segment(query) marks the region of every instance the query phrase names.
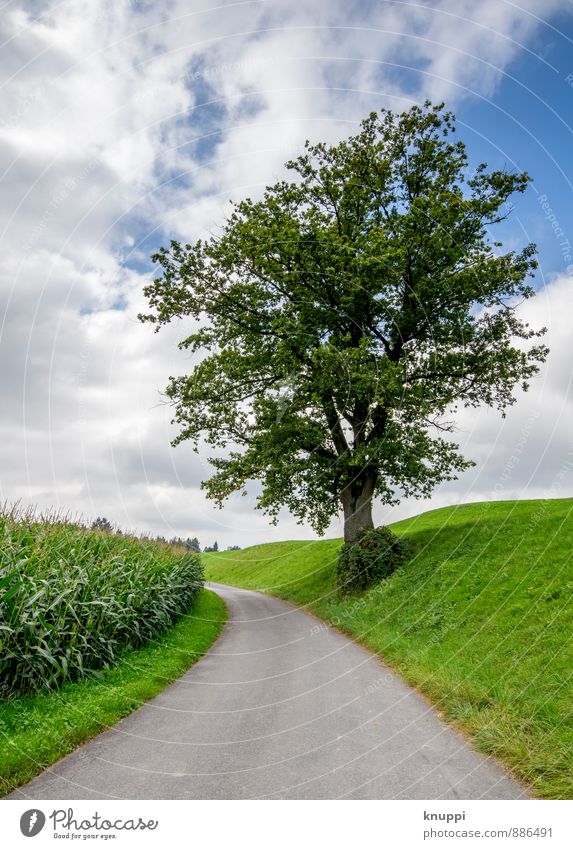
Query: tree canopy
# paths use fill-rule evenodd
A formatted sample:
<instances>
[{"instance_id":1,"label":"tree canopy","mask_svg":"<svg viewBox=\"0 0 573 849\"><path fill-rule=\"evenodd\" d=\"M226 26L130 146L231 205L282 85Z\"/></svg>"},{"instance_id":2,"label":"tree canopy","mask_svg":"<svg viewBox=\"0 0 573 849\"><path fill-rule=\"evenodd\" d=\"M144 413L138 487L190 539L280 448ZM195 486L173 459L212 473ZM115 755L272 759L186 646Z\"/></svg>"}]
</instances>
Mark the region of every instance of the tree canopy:
<instances>
[{"instance_id":1,"label":"tree canopy","mask_svg":"<svg viewBox=\"0 0 573 849\"><path fill-rule=\"evenodd\" d=\"M107 533L113 533L113 526L111 522L107 518L98 516L92 523L91 528L94 530L98 530Z\"/></svg>"},{"instance_id":2,"label":"tree canopy","mask_svg":"<svg viewBox=\"0 0 573 849\"><path fill-rule=\"evenodd\" d=\"M212 446L214 474L202 485L218 503L253 480L261 482L257 505L275 519L283 506L322 533L342 506L347 542L372 525L372 499L394 504L403 496L427 496L438 483L454 478L471 464L451 439L457 407L486 405L503 411L515 401L515 387L526 387L547 355L547 348L535 340L545 329L533 329L518 316L517 305L534 294L535 245L504 253L489 231L510 213L510 197L527 189L530 176L480 165L470 174L465 143L453 139L456 118L441 105L427 103L400 114L385 110L368 115L355 135L334 145L306 143L304 154L286 164L293 177L268 186L260 200L239 200L218 234L185 246L174 240L152 257L163 273L145 289L152 312L138 316L159 326L180 317L194 319L179 347L205 355L188 375L172 377L167 390L180 431L173 443L187 440Z\"/></svg>"}]
</instances>

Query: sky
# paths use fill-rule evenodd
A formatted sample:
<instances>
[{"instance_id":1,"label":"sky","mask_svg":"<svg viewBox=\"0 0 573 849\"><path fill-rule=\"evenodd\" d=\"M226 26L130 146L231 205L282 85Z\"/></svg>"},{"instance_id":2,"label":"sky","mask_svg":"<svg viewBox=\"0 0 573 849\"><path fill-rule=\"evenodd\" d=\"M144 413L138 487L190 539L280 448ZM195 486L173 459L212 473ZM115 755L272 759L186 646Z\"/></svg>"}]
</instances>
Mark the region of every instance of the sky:
<instances>
[{"instance_id":1,"label":"sky","mask_svg":"<svg viewBox=\"0 0 573 849\"><path fill-rule=\"evenodd\" d=\"M535 241L538 251L537 295L520 310L534 326L548 326L549 361L504 419L487 409L459 414L456 439L477 465L424 500L406 500L395 508L376 507L376 521L387 522L439 506L479 500L573 496L573 464L571 318L573 311L573 2L569 0L432 0L428 1L256 0L247 2L118 0L8 3L1 3L0 230L2 234L0 356L1 387L0 496L3 501L65 512L88 521L102 515L126 530L168 536L197 536L203 544L242 545L315 535L284 512L276 528L254 506L254 497L235 497L221 511L206 499L199 483L209 475L208 452L194 453L188 443L171 448L173 411L162 394L171 375L188 373L194 359L177 348L184 322L156 334L136 316L147 309L142 287L154 276L149 254L173 238L188 242L217 231L235 199L260 196L265 186L284 176L283 162L297 155L306 138L334 142L356 131L363 116L382 107L400 110L425 100L444 101L457 114L459 135L467 144L471 161L527 170L534 180L499 233L507 250ZM340 536L341 522L335 519L327 536Z\"/></svg>"}]
</instances>

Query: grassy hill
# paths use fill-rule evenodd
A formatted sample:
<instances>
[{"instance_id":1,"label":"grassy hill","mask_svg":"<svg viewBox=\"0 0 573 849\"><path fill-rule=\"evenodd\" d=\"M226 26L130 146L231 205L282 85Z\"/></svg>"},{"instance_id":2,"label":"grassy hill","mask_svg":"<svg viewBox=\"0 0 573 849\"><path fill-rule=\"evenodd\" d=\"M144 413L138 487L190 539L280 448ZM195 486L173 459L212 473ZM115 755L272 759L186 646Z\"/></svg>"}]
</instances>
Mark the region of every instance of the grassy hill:
<instances>
[{"instance_id":1,"label":"grassy hill","mask_svg":"<svg viewBox=\"0 0 573 849\"><path fill-rule=\"evenodd\" d=\"M446 718L470 734L477 749L502 759L518 777L530 783L539 797L573 799L573 499L480 503L436 510L392 525L394 531L412 541L415 553L411 561L386 581L362 595L340 599L334 587L335 563L340 540L276 543L235 551L204 555L208 579L271 593L303 606L374 650L436 704Z\"/></svg>"}]
</instances>

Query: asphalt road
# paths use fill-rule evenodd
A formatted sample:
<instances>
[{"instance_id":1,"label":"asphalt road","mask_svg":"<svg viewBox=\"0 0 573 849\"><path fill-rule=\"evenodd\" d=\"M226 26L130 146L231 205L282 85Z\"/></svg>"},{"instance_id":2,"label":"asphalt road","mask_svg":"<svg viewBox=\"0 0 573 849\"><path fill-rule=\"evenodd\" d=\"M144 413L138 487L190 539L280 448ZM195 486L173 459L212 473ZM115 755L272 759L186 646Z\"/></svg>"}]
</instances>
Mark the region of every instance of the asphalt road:
<instances>
[{"instance_id":1,"label":"asphalt road","mask_svg":"<svg viewBox=\"0 0 573 849\"><path fill-rule=\"evenodd\" d=\"M494 762L476 753L464 739L445 724L425 700L367 651L312 617L276 599L249 591L212 585L228 604L230 616L221 636L204 658L171 686L114 727L72 753L10 796L14 799L193 799L303 798L436 799L527 799L527 793Z\"/></svg>"}]
</instances>

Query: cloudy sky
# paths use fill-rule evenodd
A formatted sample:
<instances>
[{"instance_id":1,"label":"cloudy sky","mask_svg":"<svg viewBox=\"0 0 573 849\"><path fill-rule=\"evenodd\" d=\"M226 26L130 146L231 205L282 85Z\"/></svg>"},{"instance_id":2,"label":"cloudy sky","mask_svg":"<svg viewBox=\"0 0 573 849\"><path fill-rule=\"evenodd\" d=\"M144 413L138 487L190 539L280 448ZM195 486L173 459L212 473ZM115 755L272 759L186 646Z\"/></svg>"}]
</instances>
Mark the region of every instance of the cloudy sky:
<instances>
[{"instance_id":1,"label":"cloudy sky","mask_svg":"<svg viewBox=\"0 0 573 849\"><path fill-rule=\"evenodd\" d=\"M277 528L253 510L252 499L236 497L222 512L209 504L198 487L209 466L186 445L170 448L172 411L161 398L169 376L192 368L189 356L176 350L182 326L155 333L135 317L145 306L141 290L152 274L149 254L172 237L191 241L213 230L223 221L231 198L254 197L282 175L282 162L296 154L306 138L334 141L355 131L362 116L383 106L400 110L428 98L446 101L458 114L459 131L469 147L472 160L527 169L535 180L502 233L508 249L535 240L539 250L538 294L523 310L534 323L548 325L551 356L530 390L503 420L488 411L460 417L458 439L478 465L456 482L440 488L430 502L408 501L391 511L378 509L379 521L410 515L428 507L469 500L573 496L573 440L571 395L573 288L572 146L573 94L573 3L569 0L355 0L260 0L218 3L213 0L82 0L7 2L0 17L2 71L0 120L2 265L0 475L2 499L72 511L89 519L102 514L124 528L161 534L198 535L202 543L241 544L313 535L285 514ZM341 533L336 521L329 535Z\"/></svg>"}]
</instances>

